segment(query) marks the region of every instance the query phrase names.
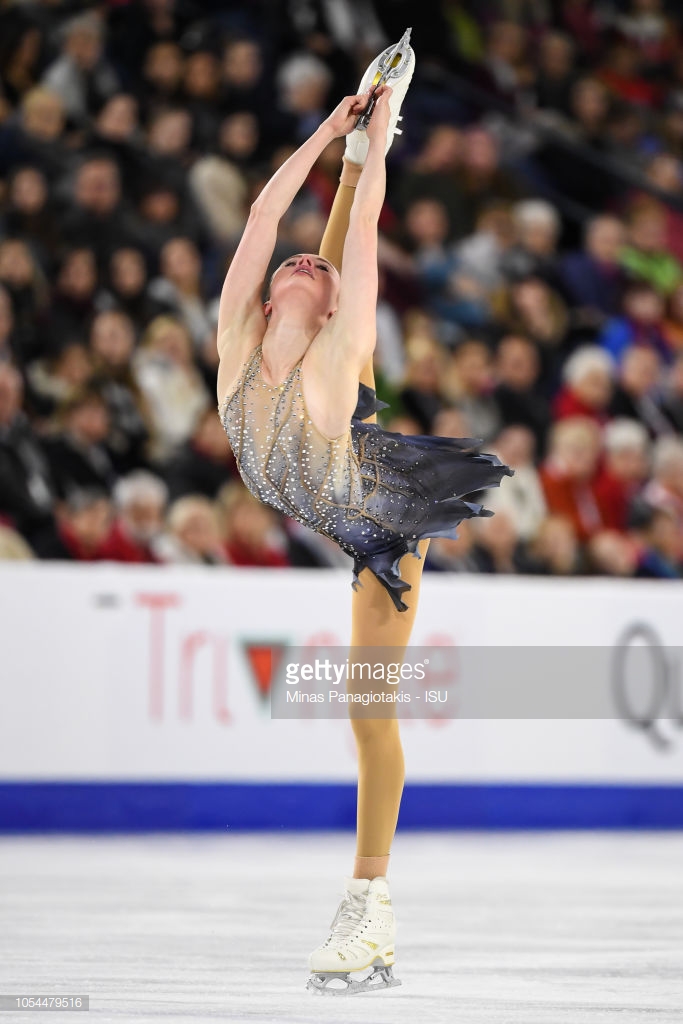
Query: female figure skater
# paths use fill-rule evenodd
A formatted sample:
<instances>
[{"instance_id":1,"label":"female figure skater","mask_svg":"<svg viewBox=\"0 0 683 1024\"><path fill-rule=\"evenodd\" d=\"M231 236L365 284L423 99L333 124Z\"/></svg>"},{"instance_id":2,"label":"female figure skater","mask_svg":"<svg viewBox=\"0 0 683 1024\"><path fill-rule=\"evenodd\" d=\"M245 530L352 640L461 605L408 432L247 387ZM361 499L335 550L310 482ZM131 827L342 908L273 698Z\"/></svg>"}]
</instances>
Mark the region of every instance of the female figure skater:
<instances>
[{"instance_id":1,"label":"female figure skater","mask_svg":"<svg viewBox=\"0 0 683 1024\"><path fill-rule=\"evenodd\" d=\"M491 514L463 497L496 484L511 471L495 457L475 451L475 440L401 436L384 431L376 424L372 366L377 294L377 224L385 193L385 160L415 63L406 37L385 52L367 69L358 95L346 97L316 131L279 169L253 204L246 228L227 274L221 297L218 334L220 415L246 486L263 502L335 540L355 560L351 647L391 648L391 661L406 648L415 614L426 536L453 536L456 524L468 517ZM370 719L352 718L359 759L357 853L353 872L326 942L311 954L309 988L323 992L354 992L400 984L393 976L395 924L386 876L403 786L403 757L397 718ZM272 276L267 302L261 302L263 280L276 243L277 227L326 144L342 135L348 136L341 181L319 254L301 254L285 260ZM368 106L371 94L376 103L366 130L355 129L358 117ZM382 85L371 91L389 57L393 89ZM341 989L328 985L339 978Z\"/></svg>"}]
</instances>

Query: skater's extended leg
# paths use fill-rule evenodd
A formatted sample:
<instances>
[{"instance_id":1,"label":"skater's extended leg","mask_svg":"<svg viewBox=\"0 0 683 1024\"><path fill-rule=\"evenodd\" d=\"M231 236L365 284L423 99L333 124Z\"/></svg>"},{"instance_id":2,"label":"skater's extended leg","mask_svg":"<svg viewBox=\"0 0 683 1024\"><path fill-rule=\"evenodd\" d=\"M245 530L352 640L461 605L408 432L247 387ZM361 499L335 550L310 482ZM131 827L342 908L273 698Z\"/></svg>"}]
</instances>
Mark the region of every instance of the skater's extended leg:
<instances>
[{"instance_id":1,"label":"skater's extended leg","mask_svg":"<svg viewBox=\"0 0 683 1024\"><path fill-rule=\"evenodd\" d=\"M340 181L320 246L320 255L331 261L340 272L342 268L343 250L356 188L362 169L362 165L356 164L344 157ZM374 389L375 385L372 359L363 369L359 378L361 382ZM366 421L375 422L377 417L373 415Z\"/></svg>"}]
</instances>

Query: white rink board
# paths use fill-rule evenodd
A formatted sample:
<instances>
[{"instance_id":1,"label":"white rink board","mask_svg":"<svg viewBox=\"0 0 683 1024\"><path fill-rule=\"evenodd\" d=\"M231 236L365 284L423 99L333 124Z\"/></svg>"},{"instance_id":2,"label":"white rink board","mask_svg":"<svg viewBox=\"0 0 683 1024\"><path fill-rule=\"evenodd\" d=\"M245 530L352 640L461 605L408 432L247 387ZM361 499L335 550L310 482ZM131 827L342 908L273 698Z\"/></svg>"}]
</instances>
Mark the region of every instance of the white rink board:
<instances>
[{"instance_id":1,"label":"white rink board","mask_svg":"<svg viewBox=\"0 0 683 1024\"><path fill-rule=\"evenodd\" d=\"M244 658L244 643L344 646L350 633L350 577L346 571L290 571L4 563L0 571L0 614L2 682L0 689L0 778L7 780L99 780L331 782L355 780L355 755L346 721L272 721ZM577 581L429 575L424 580L413 644L551 646L591 646L612 645L634 622L649 625L666 646L680 644L683 620L683 584L589 579ZM645 734L616 719L573 721L407 720L402 728L411 781L417 782L643 782L680 783L683 779L683 727L663 719L659 726L669 743L660 750Z\"/></svg>"}]
</instances>

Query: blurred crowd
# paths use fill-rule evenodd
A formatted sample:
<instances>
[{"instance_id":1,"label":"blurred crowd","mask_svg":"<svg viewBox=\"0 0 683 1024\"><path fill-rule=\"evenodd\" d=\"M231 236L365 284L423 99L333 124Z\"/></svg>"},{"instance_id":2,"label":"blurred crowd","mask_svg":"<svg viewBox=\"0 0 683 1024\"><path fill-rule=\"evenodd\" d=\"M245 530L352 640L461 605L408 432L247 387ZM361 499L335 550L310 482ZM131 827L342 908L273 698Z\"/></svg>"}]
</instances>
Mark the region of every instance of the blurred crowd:
<instances>
[{"instance_id":1,"label":"blurred crowd","mask_svg":"<svg viewBox=\"0 0 683 1024\"><path fill-rule=\"evenodd\" d=\"M434 571L679 578L683 572L683 7L665 0L440 0L412 31L418 66L403 108L404 131L389 151L387 198L381 221L376 373L386 429L479 439L516 471L483 500L497 515L461 525L459 540L432 540L426 567ZM198 0L7 0L0 4L0 557L282 567L348 564L336 546L254 501L242 485L216 412L216 325L219 291L253 200L275 169L359 80L369 60L419 19L413 2L295 0L211 3ZM322 155L281 226L273 267L292 252L317 251L336 188L344 142L338 139Z\"/></svg>"}]
</instances>

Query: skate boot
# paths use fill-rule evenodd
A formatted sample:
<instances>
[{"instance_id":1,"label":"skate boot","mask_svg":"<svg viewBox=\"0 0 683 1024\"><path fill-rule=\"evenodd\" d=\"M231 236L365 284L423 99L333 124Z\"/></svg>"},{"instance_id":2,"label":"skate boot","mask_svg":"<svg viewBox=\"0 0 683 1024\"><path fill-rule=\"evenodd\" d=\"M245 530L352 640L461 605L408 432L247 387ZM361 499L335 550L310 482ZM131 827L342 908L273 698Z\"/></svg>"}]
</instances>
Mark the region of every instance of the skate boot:
<instances>
[{"instance_id":1,"label":"skate boot","mask_svg":"<svg viewBox=\"0 0 683 1024\"><path fill-rule=\"evenodd\" d=\"M372 62L365 72L358 89L359 95L382 84L388 84L392 89L390 100L390 118L387 133L387 143L385 153L389 150L395 134L402 134L397 124L400 119L400 109L412 77L415 65L415 55L409 44L411 29L409 28L399 42L389 47ZM359 125L346 136L345 158L353 163L362 165L365 161L369 144L365 129L368 116L368 109L359 119Z\"/></svg>"},{"instance_id":2,"label":"skate boot","mask_svg":"<svg viewBox=\"0 0 683 1024\"><path fill-rule=\"evenodd\" d=\"M393 976L395 921L387 881L383 876L372 880L347 878L345 896L332 923L330 935L324 944L315 950L309 957L310 977L306 987L312 992L329 995L344 995L377 990L398 986L402 983Z\"/></svg>"}]
</instances>

